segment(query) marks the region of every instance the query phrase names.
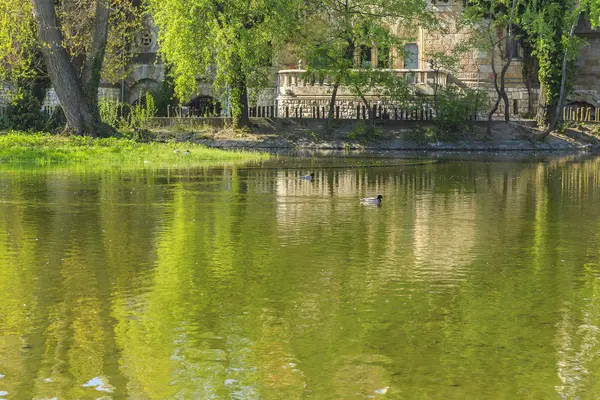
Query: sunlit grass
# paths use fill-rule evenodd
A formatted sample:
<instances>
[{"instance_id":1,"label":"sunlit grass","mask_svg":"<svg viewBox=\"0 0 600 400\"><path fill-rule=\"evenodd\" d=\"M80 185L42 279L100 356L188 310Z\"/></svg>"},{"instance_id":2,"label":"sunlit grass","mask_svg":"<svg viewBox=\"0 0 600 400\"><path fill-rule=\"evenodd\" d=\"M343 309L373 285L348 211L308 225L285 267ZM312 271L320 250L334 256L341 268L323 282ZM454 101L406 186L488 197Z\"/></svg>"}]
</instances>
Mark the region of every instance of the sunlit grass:
<instances>
[{"instance_id":1,"label":"sunlit grass","mask_svg":"<svg viewBox=\"0 0 600 400\"><path fill-rule=\"evenodd\" d=\"M41 133L27 133L11 131L0 134L0 164L13 165L47 166L52 165L83 165L97 167L109 167L116 166L130 168L148 168L179 167L185 168L213 164L226 164L265 160L270 157L266 153L242 151L230 151L208 148L202 145L190 143L177 143L173 142L163 143L154 142L142 143L127 139L108 138L98 139L86 137L53 135Z\"/></svg>"}]
</instances>

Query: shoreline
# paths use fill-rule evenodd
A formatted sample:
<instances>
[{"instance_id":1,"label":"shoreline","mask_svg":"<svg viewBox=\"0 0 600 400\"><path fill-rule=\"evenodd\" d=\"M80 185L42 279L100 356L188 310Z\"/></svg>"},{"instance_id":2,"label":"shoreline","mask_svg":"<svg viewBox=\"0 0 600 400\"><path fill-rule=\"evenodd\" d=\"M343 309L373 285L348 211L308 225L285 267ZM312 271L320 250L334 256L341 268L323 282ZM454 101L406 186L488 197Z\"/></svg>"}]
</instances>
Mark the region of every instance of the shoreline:
<instances>
[{"instance_id":1,"label":"shoreline","mask_svg":"<svg viewBox=\"0 0 600 400\"><path fill-rule=\"evenodd\" d=\"M532 152L577 152L600 151L600 137L590 131L572 129L568 129L561 133L553 133L543 141L539 140L543 132L532 126L532 121L514 122L494 122L491 135L486 135L486 124L477 120L468 131L443 134L438 133L431 123L420 121L383 121L376 125L376 135L367 136L359 121L344 121L329 135L324 135L324 123L320 120L297 123L288 121L255 120L251 131L240 132L221 127L199 126L178 126L173 129L158 129L153 132L157 141L187 141L213 148L236 150L290 150L306 151L310 150L347 151L429 151L452 152L484 152L507 151Z\"/></svg>"},{"instance_id":2,"label":"shoreline","mask_svg":"<svg viewBox=\"0 0 600 400\"><path fill-rule=\"evenodd\" d=\"M284 139L266 140L248 140L231 138L233 139L199 139L193 142L211 148L233 150L320 150L364 152L383 151L402 151L477 152L511 151L518 152L583 152L600 151L600 147L576 142L571 143L562 141L533 143L526 141L506 141L493 143L478 141L439 142L426 144L419 144L399 139L395 140L376 142L364 144L339 140L311 142L305 141L289 141Z\"/></svg>"}]
</instances>

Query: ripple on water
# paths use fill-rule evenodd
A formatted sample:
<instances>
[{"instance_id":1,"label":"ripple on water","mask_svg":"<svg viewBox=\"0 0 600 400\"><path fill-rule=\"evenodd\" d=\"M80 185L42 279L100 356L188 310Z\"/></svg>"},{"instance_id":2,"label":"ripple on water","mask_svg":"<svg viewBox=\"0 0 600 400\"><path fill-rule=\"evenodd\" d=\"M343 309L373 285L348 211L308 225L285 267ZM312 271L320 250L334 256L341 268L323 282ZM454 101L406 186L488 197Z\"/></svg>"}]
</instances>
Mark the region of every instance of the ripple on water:
<instances>
[{"instance_id":1,"label":"ripple on water","mask_svg":"<svg viewBox=\"0 0 600 400\"><path fill-rule=\"evenodd\" d=\"M17 397L12 388L30 387L34 390L67 389L50 395L63 399L89 395L174 398L302 398L343 399L397 396L403 393L425 398L510 398L525 392L532 398L587 398L598 370L598 253L599 191L591 189L600 176L599 160L575 167L570 164L448 162L424 166L360 168L316 168L311 159L300 160L297 169L213 169L191 173L162 171L153 176L73 176L1 177L0 209L0 329L0 364L2 389ZM361 207L357 198L381 194L385 197L380 207ZM315 170L316 182L301 182L298 177ZM52 376L52 383L42 384L37 377ZM25 397L51 397L43 392Z\"/></svg>"}]
</instances>

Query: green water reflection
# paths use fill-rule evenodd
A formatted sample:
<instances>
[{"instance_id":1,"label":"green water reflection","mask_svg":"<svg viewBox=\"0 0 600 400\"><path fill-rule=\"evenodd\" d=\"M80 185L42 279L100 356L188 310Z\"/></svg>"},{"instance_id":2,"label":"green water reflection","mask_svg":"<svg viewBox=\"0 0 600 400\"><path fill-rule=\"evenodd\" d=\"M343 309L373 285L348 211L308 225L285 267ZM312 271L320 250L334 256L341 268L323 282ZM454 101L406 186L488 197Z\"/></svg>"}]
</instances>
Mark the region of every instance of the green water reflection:
<instances>
[{"instance_id":1,"label":"green water reflection","mask_svg":"<svg viewBox=\"0 0 600 400\"><path fill-rule=\"evenodd\" d=\"M0 398L15 399L267 399L598 399L600 390L600 160L567 157L541 161L500 162L452 160L421 165L378 166L367 168L315 168L318 162L294 160L266 168L228 168L182 171L97 172L37 171L5 171L0 177ZM381 207L362 207L356 199L377 194L385 196ZM314 183L298 180L312 169L317 173Z\"/></svg>"}]
</instances>

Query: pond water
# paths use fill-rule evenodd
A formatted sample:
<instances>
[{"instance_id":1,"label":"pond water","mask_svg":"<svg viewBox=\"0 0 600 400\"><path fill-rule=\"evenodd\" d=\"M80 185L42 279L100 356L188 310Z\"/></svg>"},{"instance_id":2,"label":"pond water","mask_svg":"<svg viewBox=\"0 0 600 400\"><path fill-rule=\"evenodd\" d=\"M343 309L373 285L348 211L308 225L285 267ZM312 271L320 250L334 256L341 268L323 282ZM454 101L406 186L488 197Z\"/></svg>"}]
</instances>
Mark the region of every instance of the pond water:
<instances>
[{"instance_id":1,"label":"pond water","mask_svg":"<svg viewBox=\"0 0 600 400\"><path fill-rule=\"evenodd\" d=\"M0 399L599 399L600 391L600 159L574 157L487 159L439 158L433 162L384 156L371 158L289 157L254 166L170 171L132 171L6 170L0 173ZM361 206L360 196L384 195L381 206ZM313 170L317 176L312 183L298 179Z\"/></svg>"}]
</instances>

